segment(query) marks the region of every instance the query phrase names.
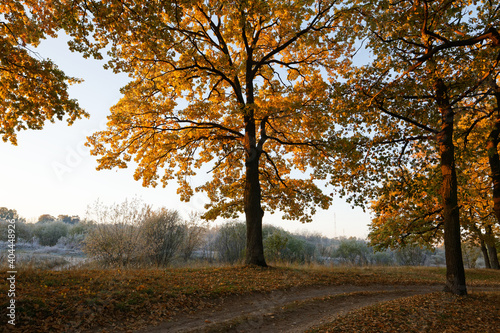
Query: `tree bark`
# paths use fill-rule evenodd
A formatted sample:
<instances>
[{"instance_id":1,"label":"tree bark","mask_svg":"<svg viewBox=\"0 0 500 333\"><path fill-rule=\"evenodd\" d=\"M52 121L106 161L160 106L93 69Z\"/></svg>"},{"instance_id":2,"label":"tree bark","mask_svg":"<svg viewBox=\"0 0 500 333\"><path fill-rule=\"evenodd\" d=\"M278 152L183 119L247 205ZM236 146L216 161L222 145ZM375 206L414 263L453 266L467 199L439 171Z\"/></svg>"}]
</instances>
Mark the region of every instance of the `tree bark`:
<instances>
[{"instance_id":1,"label":"tree bark","mask_svg":"<svg viewBox=\"0 0 500 333\"><path fill-rule=\"evenodd\" d=\"M487 248L490 261L490 268L492 269L496 269L496 270L500 269L500 266L498 258L498 254L495 246L491 244L487 243L486 244L486 248Z\"/></svg>"},{"instance_id":2,"label":"tree bark","mask_svg":"<svg viewBox=\"0 0 500 333\"><path fill-rule=\"evenodd\" d=\"M500 159L498 151L498 147L500 132L500 88L493 78L492 84L497 104L497 111L494 126L489 135L487 141L487 150L493 186L493 202L494 204L493 209L498 223L500 223ZM495 245L495 241L491 226L487 226L486 229L485 239L490 261L490 267L494 269L500 269L500 266Z\"/></svg>"},{"instance_id":3,"label":"tree bark","mask_svg":"<svg viewBox=\"0 0 500 333\"><path fill-rule=\"evenodd\" d=\"M460 224L459 215L457 184L453 138L454 114L447 95L447 87L441 79L437 79L434 86L436 97L436 101L442 118L441 129L437 136L440 154L442 179L441 192L443 208L444 232L444 240L446 263L446 282L445 291L451 292L457 295L466 295L467 293L461 246Z\"/></svg>"},{"instance_id":4,"label":"tree bark","mask_svg":"<svg viewBox=\"0 0 500 333\"><path fill-rule=\"evenodd\" d=\"M266 267L267 265L264 256L262 230L262 220L264 212L261 206L261 190L259 176L259 156L260 154L255 147L250 150L246 160L246 179L244 197L244 207L245 211L247 232L246 253L246 264L251 264Z\"/></svg>"},{"instance_id":5,"label":"tree bark","mask_svg":"<svg viewBox=\"0 0 500 333\"><path fill-rule=\"evenodd\" d=\"M490 261L490 268L495 269L500 269L500 264L498 259L498 255L495 244L495 237L492 231L492 230L491 226L488 226L484 229L486 229L485 236L485 241Z\"/></svg>"},{"instance_id":6,"label":"tree bark","mask_svg":"<svg viewBox=\"0 0 500 333\"><path fill-rule=\"evenodd\" d=\"M483 239L480 240L480 245L484 260L486 269L490 269L491 267L490 261L489 258L488 251L486 247L485 243Z\"/></svg>"},{"instance_id":7,"label":"tree bark","mask_svg":"<svg viewBox=\"0 0 500 333\"><path fill-rule=\"evenodd\" d=\"M262 221L264 213L261 204L261 188L259 170L259 163L262 152L261 145L257 145L256 130L256 126L254 114L254 97L253 82L249 79L246 83L246 90L247 104L244 111L245 131L244 145L246 153L245 168L246 166L244 198L244 207L246 219L247 234L245 263L251 265L255 265L267 267L264 255L262 228ZM250 59L247 64L247 78L251 72Z\"/></svg>"},{"instance_id":8,"label":"tree bark","mask_svg":"<svg viewBox=\"0 0 500 333\"><path fill-rule=\"evenodd\" d=\"M493 199L494 205L493 209L498 223L500 223L500 159L498 151L498 147L500 132L500 108L500 88L493 82L495 92L495 96L497 101L497 111L494 126L489 135L487 141L487 151L493 185Z\"/></svg>"}]
</instances>

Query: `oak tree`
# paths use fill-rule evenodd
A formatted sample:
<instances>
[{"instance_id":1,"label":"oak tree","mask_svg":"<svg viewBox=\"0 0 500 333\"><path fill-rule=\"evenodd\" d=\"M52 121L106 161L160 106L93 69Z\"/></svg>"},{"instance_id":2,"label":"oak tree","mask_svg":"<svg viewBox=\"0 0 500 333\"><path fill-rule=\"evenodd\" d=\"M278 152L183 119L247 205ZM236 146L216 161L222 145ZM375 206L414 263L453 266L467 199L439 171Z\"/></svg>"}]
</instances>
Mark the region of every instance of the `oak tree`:
<instances>
[{"instance_id":1,"label":"oak tree","mask_svg":"<svg viewBox=\"0 0 500 333\"><path fill-rule=\"evenodd\" d=\"M135 179L141 179L144 186L166 185L171 179L178 179L181 200L189 200L195 191L206 191L210 200L204 217L210 219L220 217L233 218L244 212L246 218L247 238L246 263L265 266L262 239L262 219L265 212L283 211L285 219L310 220L317 207L328 208L332 198L322 193L315 181L327 177L320 169L328 154L324 138L330 130L331 110L327 92L336 70L344 66L342 53L348 44L339 43L343 35L341 16L336 0L275 1L243 0L236 1L194 0L173 1L119 0L88 1L67 1L65 28L72 37L71 48L89 56L101 57L104 51L110 59L107 66L115 71L128 73L133 80L122 89L123 97L111 110L107 130L96 133L89 140L94 155L100 156L98 168L123 168L136 162ZM190 179L202 165L209 165L212 177L205 184L194 187Z\"/></svg>"},{"instance_id":2,"label":"oak tree","mask_svg":"<svg viewBox=\"0 0 500 333\"><path fill-rule=\"evenodd\" d=\"M358 1L358 12L364 19L360 30L368 48L373 54L374 61L352 72L346 90L352 95L350 108L355 111L348 122L359 124L354 129L358 134L351 134L356 144L363 143L363 148L356 147L359 156L358 160L343 160L341 166L344 172L350 168L358 180L354 182L348 179L340 183L348 189L355 187L354 201L366 194L376 197L381 182L396 181L402 167L410 167L416 160L408 156L416 142L425 147L424 153L433 152L439 159L440 176L439 203L441 207L447 271L446 284L448 290L457 294L466 294L465 278L460 245L460 227L455 152L453 141L456 117L465 112L475 113L468 101L476 90L498 67L498 33L493 25L498 21L498 11L493 3L474 1L398 1Z\"/></svg>"},{"instance_id":3,"label":"oak tree","mask_svg":"<svg viewBox=\"0 0 500 333\"><path fill-rule=\"evenodd\" d=\"M481 93L477 95L476 107L485 115L475 122L473 127L466 126L465 134L458 140L457 145L461 152L460 157L463 170L460 175L463 201L464 226L467 232L477 239L476 243L481 245L485 259L486 267L500 269L496 248L496 235L500 230L499 210L500 188L499 160L497 151L499 118L497 88L498 70L483 86ZM459 130L464 130L462 123L471 123L465 119L458 123Z\"/></svg>"},{"instance_id":4,"label":"oak tree","mask_svg":"<svg viewBox=\"0 0 500 333\"><path fill-rule=\"evenodd\" d=\"M496 218L496 225L497 229L500 228L500 156L498 150L498 145L500 141L500 87L498 83L498 77L500 73L497 72L496 75L492 75L491 86L494 96L493 109L494 121L487 138L486 145L491 178L493 184L492 189L493 210ZM485 263L489 259L492 268L500 269L500 265L497 252L495 245L495 236L492 230L493 227L490 225L486 227L485 237L481 239L487 249L488 255L489 258L485 258Z\"/></svg>"},{"instance_id":5,"label":"oak tree","mask_svg":"<svg viewBox=\"0 0 500 333\"><path fill-rule=\"evenodd\" d=\"M469 106L459 113L455 131L454 143L456 154L458 201L460 205L460 215L462 230L462 239L470 243L482 247L486 266L495 268L499 267L495 244L499 228L495 196L498 192L495 182L497 175L495 171L498 158L498 110L496 81L498 74L496 70L487 81L482 84L468 100ZM385 182L379 191L378 197L371 207L376 216L372 219L370 239L379 248L400 246L407 242L418 242L428 245L441 241L443 225L441 214L442 208L438 200L438 164L432 153L423 154L422 147L417 147L412 154L413 158L421 160L417 165L414 160L412 170L401 168L397 180Z\"/></svg>"},{"instance_id":6,"label":"oak tree","mask_svg":"<svg viewBox=\"0 0 500 333\"><path fill-rule=\"evenodd\" d=\"M439 201L439 187L440 177L438 160L430 154L422 154L421 148L416 148L419 153L412 156L421 160L420 168L415 167L416 163L412 169L401 169L395 180L385 182L380 189L377 199L369 207L374 214L370 227L371 231L369 237L373 245L378 249L395 248L417 243L427 246L435 246L443 240L442 206ZM493 207L493 184L490 175L487 151L485 145L494 121L490 118L492 111L487 105L478 106L482 116L471 129L471 114L463 115L457 123L454 144L457 150L456 155L458 201L460 205L461 235L464 242L484 247L485 261L488 268L497 266L495 243L495 234L499 234ZM481 100L486 99L480 94Z\"/></svg>"},{"instance_id":7,"label":"oak tree","mask_svg":"<svg viewBox=\"0 0 500 333\"><path fill-rule=\"evenodd\" d=\"M56 37L57 21L47 5L45 1L33 0L3 0L0 4L0 134L3 140L16 144L16 132L27 129L41 129L46 121L63 120L66 115L67 122L71 124L77 119L87 115L78 105L74 99L70 99L67 91L68 85L80 81L64 74L52 61L42 58L33 48L39 45L40 41L47 36Z\"/></svg>"}]
</instances>

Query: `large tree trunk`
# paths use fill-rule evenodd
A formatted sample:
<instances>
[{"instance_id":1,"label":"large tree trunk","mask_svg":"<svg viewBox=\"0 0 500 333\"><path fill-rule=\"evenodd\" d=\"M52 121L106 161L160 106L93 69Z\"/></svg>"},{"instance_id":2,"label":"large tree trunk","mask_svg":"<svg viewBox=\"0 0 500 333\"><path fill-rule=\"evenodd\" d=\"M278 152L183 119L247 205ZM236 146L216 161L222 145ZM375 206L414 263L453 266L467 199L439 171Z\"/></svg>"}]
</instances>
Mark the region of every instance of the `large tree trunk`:
<instances>
[{"instance_id":1,"label":"large tree trunk","mask_svg":"<svg viewBox=\"0 0 500 333\"><path fill-rule=\"evenodd\" d=\"M246 219L247 235L245 264L248 264L266 267L267 265L264 256L262 229L262 220L264 213L261 204L261 188L259 174L259 161L262 154L261 147L257 145L256 128L253 106L254 108L253 83L249 80L247 83L247 100L248 106L245 111L246 113L244 117L245 125L245 139L244 143L246 154L245 168L246 167L244 198L244 207Z\"/></svg>"},{"instance_id":2,"label":"large tree trunk","mask_svg":"<svg viewBox=\"0 0 500 333\"><path fill-rule=\"evenodd\" d=\"M487 141L487 150L493 186L493 201L494 205L493 209L498 223L500 223L500 159L498 151L498 147L500 132L500 88L493 78L492 83L497 104L497 111L494 126L489 135ZM494 269L500 269L500 266L495 245L495 241L491 226L487 226L486 229L486 236L485 240L490 260L490 267Z\"/></svg>"},{"instance_id":3,"label":"large tree trunk","mask_svg":"<svg viewBox=\"0 0 500 333\"><path fill-rule=\"evenodd\" d=\"M497 104L497 111L494 126L489 135L487 141L487 150L491 174L493 185L493 199L494 205L493 209L498 223L500 223L500 159L497 147L498 147L500 132L500 88L493 79L492 83Z\"/></svg>"},{"instance_id":4,"label":"large tree trunk","mask_svg":"<svg viewBox=\"0 0 500 333\"><path fill-rule=\"evenodd\" d=\"M437 137L441 161L442 184L441 191L443 208L444 230L444 240L446 263L446 285L445 290L453 293L457 295L466 295L467 293L461 246L461 240L458 202L457 185L453 139L454 113L449 102L447 94L447 88L442 80L438 79L435 84L436 101L442 118L441 130Z\"/></svg>"},{"instance_id":5,"label":"large tree trunk","mask_svg":"<svg viewBox=\"0 0 500 333\"><path fill-rule=\"evenodd\" d=\"M259 176L259 152L254 148L247 158L246 167L246 180L244 196L244 206L246 218L247 233L246 254L246 264L250 264L267 267L264 256L262 233L262 220L264 213L261 204L261 192Z\"/></svg>"}]
</instances>

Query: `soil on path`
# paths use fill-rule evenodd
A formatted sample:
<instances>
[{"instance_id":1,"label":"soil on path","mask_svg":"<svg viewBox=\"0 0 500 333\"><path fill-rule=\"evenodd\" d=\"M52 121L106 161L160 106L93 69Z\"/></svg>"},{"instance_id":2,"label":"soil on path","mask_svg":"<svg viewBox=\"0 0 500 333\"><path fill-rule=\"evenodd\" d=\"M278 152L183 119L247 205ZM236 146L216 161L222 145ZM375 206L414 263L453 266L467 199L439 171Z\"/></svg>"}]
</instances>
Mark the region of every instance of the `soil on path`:
<instances>
[{"instance_id":1,"label":"soil on path","mask_svg":"<svg viewBox=\"0 0 500 333\"><path fill-rule=\"evenodd\" d=\"M141 333L187 332L303 332L311 327L332 321L337 317L345 314L350 311L374 304L399 298L439 291L444 288L439 285L372 285L368 286L322 286L295 288L265 293L237 296L219 300L215 306L195 313L178 315L168 322L139 331Z\"/></svg>"}]
</instances>

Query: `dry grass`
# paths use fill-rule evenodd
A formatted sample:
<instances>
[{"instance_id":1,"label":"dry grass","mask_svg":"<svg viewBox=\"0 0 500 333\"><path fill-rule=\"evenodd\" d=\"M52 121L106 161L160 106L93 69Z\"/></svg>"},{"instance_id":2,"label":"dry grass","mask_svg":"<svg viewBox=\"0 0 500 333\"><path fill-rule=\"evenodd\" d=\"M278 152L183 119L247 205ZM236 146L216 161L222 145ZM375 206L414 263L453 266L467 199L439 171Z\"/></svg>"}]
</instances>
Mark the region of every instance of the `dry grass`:
<instances>
[{"instance_id":1,"label":"dry grass","mask_svg":"<svg viewBox=\"0 0 500 333\"><path fill-rule=\"evenodd\" d=\"M311 330L307 333L364 332L376 333L395 332L426 332L430 333L459 332L496 333L500 332L500 292L475 293L465 297L461 297L442 292L431 293L431 294L415 296L382 303L352 312L332 322Z\"/></svg>"},{"instance_id":2,"label":"dry grass","mask_svg":"<svg viewBox=\"0 0 500 333\"><path fill-rule=\"evenodd\" d=\"M132 328L167 320L178 313L193 311L208 307L217 299L231 295L290 288L299 286L330 285L411 284L441 284L444 280L444 270L440 268L406 267L339 267L335 268L315 267L289 267L265 268L238 266L234 267L220 267L177 269L84 270L52 271L22 270L18 272L16 284L16 332L72 332L89 330L99 327ZM500 272L488 270L467 271L469 283L473 285L493 285L500 286ZM0 314L4 319L8 300L3 298ZM0 293L7 294L6 284L1 284Z\"/></svg>"}]
</instances>

